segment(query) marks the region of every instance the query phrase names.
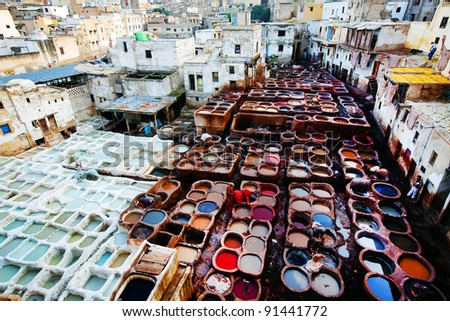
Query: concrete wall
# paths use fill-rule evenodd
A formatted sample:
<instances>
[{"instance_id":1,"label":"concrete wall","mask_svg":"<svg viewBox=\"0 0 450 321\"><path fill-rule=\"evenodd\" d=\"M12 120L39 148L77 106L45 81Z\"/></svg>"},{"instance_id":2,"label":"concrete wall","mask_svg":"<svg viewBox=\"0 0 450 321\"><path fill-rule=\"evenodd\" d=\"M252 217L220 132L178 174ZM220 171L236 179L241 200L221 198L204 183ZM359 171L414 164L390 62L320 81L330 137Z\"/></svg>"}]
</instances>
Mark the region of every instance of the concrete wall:
<instances>
[{"instance_id":1,"label":"concrete wall","mask_svg":"<svg viewBox=\"0 0 450 321\"><path fill-rule=\"evenodd\" d=\"M20 37L20 34L16 29L14 22L10 13L8 10L0 10L0 35L3 35L3 37Z\"/></svg>"},{"instance_id":2,"label":"concrete wall","mask_svg":"<svg viewBox=\"0 0 450 321\"><path fill-rule=\"evenodd\" d=\"M123 95L126 97L133 96L147 96L156 97L167 96L173 91L181 87L182 85L179 72L178 71L168 76L167 76L161 80L159 79L146 79L124 78L122 80Z\"/></svg>"},{"instance_id":3,"label":"concrete wall","mask_svg":"<svg viewBox=\"0 0 450 321\"><path fill-rule=\"evenodd\" d=\"M387 10L391 12L391 18L395 18L400 20L404 20L408 5L408 1L404 1L400 2L388 2L386 5L386 10Z\"/></svg>"},{"instance_id":4,"label":"concrete wall","mask_svg":"<svg viewBox=\"0 0 450 321\"><path fill-rule=\"evenodd\" d=\"M75 120L69 96L67 90L43 85L39 85L29 91L24 91L21 85L4 86L0 93L1 100L7 112L4 119L0 119L0 122L9 122L13 131L12 134L2 135L0 141L0 155L13 154L25 149L26 145L31 147L33 142L44 137L42 130L34 121L54 115L58 128L52 128L47 120L47 125L50 131L58 132L67 128L75 126ZM14 146L14 142L22 141L19 146Z\"/></svg>"},{"instance_id":5,"label":"concrete wall","mask_svg":"<svg viewBox=\"0 0 450 321\"><path fill-rule=\"evenodd\" d=\"M142 41L138 41L128 38L119 38L116 48L111 49L111 57L114 64L120 66L135 70L157 70L161 71L168 70L175 70L182 67L184 62L195 56L195 46L193 37L184 39L160 39L146 42ZM151 50L151 58L146 58L146 51ZM123 43L126 43L126 51Z\"/></svg>"},{"instance_id":6,"label":"concrete wall","mask_svg":"<svg viewBox=\"0 0 450 321\"><path fill-rule=\"evenodd\" d=\"M78 49L78 45L76 40L77 39L73 37L68 35L66 36L61 36L53 37L54 46L56 50L56 53L59 63L65 63L76 62L81 60L80 53Z\"/></svg>"},{"instance_id":7,"label":"concrete wall","mask_svg":"<svg viewBox=\"0 0 450 321\"><path fill-rule=\"evenodd\" d=\"M381 28L379 33L377 42L374 50L382 52L383 51L393 50L400 49L404 48L405 42L406 42L409 28L409 24L403 24L405 25L386 26Z\"/></svg>"},{"instance_id":8,"label":"concrete wall","mask_svg":"<svg viewBox=\"0 0 450 321\"><path fill-rule=\"evenodd\" d=\"M284 63L288 62L292 59L293 55L294 43L294 39L296 35L296 30L294 25L284 24L263 24L263 32L262 30L263 38L266 43L266 58L274 55L278 56L278 61ZM280 30L283 34L284 31L284 36L280 35ZM280 46L282 46L283 51L280 51Z\"/></svg>"},{"instance_id":9,"label":"concrete wall","mask_svg":"<svg viewBox=\"0 0 450 321\"><path fill-rule=\"evenodd\" d=\"M0 72L13 73L15 69L21 69L25 68L28 71L33 71L35 66L46 66L47 62L43 56L38 52L32 52L34 53L29 53L14 55L0 56Z\"/></svg>"},{"instance_id":10,"label":"concrete wall","mask_svg":"<svg viewBox=\"0 0 450 321\"><path fill-rule=\"evenodd\" d=\"M228 26L223 28L223 43L224 41L223 50L223 56L232 58L250 58L256 55L259 51L261 43L261 25L252 25L250 26ZM236 45L240 45L240 53L235 52Z\"/></svg>"},{"instance_id":11,"label":"concrete wall","mask_svg":"<svg viewBox=\"0 0 450 321\"><path fill-rule=\"evenodd\" d=\"M345 20L345 19L347 15L346 11L347 9L347 4L346 0L341 2L328 2L323 4L322 16L321 19L324 20L330 20L328 19L337 20Z\"/></svg>"}]
</instances>

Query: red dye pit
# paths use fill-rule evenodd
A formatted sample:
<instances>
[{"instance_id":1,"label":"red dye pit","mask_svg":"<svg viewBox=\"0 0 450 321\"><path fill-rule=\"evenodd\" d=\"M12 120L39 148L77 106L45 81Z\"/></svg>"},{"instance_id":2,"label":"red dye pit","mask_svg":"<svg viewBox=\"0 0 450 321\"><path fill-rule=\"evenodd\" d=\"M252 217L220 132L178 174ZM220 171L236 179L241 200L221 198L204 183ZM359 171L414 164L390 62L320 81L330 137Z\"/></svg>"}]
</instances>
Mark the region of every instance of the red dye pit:
<instances>
[{"instance_id":1,"label":"red dye pit","mask_svg":"<svg viewBox=\"0 0 450 321\"><path fill-rule=\"evenodd\" d=\"M266 206L256 206L258 207L254 207L252 211L254 219L260 221L268 221L272 220L274 215L273 211L270 207Z\"/></svg>"},{"instance_id":2,"label":"red dye pit","mask_svg":"<svg viewBox=\"0 0 450 321\"><path fill-rule=\"evenodd\" d=\"M230 236L225 239L224 245L229 248L234 248L236 249L241 247L242 245L242 243L240 239L236 237L232 236Z\"/></svg>"},{"instance_id":3,"label":"red dye pit","mask_svg":"<svg viewBox=\"0 0 450 321\"><path fill-rule=\"evenodd\" d=\"M222 269L227 270L232 270L237 268L237 266L238 256L235 254L230 252L224 251L217 256L216 261L217 266Z\"/></svg>"},{"instance_id":4,"label":"red dye pit","mask_svg":"<svg viewBox=\"0 0 450 321\"><path fill-rule=\"evenodd\" d=\"M242 300L253 300L257 297L258 293L258 289L257 285L253 283L246 280L241 279L236 282L234 287L233 290L234 295L238 298Z\"/></svg>"}]
</instances>

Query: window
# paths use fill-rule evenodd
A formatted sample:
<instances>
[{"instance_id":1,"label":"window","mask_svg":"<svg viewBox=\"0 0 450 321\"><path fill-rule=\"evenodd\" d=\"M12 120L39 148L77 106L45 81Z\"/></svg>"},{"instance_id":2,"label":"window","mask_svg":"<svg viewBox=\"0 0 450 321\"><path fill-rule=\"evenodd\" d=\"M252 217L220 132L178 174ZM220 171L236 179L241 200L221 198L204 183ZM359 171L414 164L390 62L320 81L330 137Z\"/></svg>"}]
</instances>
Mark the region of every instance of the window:
<instances>
[{"instance_id":1,"label":"window","mask_svg":"<svg viewBox=\"0 0 450 321\"><path fill-rule=\"evenodd\" d=\"M410 110L405 110L405 111L401 120L403 122L405 122L410 112L408 111Z\"/></svg>"},{"instance_id":2,"label":"window","mask_svg":"<svg viewBox=\"0 0 450 321\"><path fill-rule=\"evenodd\" d=\"M396 13L400 13L401 11L401 7L397 7L396 9Z\"/></svg>"},{"instance_id":3,"label":"window","mask_svg":"<svg viewBox=\"0 0 450 321\"><path fill-rule=\"evenodd\" d=\"M218 72L212 72L212 80L213 82L217 82L219 81L219 77Z\"/></svg>"},{"instance_id":4,"label":"window","mask_svg":"<svg viewBox=\"0 0 450 321\"><path fill-rule=\"evenodd\" d=\"M443 17L440 24L439 28L445 29L447 25L449 18L450 17Z\"/></svg>"},{"instance_id":5,"label":"window","mask_svg":"<svg viewBox=\"0 0 450 321\"><path fill-rule=\"evenodd\" d=\"M128 52L127 43L125 42L123 42L123 50L124 52Z\"/></svg>"},{"instance_id":6,"label":"window","mask_svg":"<svg viewBox=\"0 0 450 321\"><path fill-rule=\"evenodd\" d=\"M416 131L412 141L413 144L416 144L417 140L419 136L419 132L417 131Z\"/></svg>"},{"instance_id":7,"label":"window","mask_svg":"<svg viewBox=\"0 0 450 321\"><path fill-rule=\"evenodd\" d=\"M284 49L284 45L279 45L278 48L278 52L283 52Z\"/></svg>"},{"instance_id":8,"label":"window","mask_svg":"<svg viewBox=\"0 0 450 321\"><path fill-rule=\"evenodd\" d=\"M192 74L190 74L189 77L190 90L195 90L195 76Z\"/></svg>"},{"instance_id":9,"label":"window","mask_svg":"<svg viewBox=\"0 0 450 321\"><path fill-rule=\"evenodd\" d=\"M237 82L235 81L230 81L230 90L237 90Z\"/></svg>"},{"instance_id":10,"label":"window","mask_svg":"<svg viewBox=\"0 0 450 321\"><path fill-rule=\"evenodd\" d=\"M235 45L235 52L236 54L240 54L241 52L241 46L239 45Z\"/></svg>"},{"instance_id":11,"label":"window","mask_svg":"<svg viewBox=\"0 0 450 321\"><path fill-rule=\"evenodd\" d=\"M197 91L203 91L203 79L202 75L197 75Z\"/></svg>"},{"instance_id":12,"label":"window","mask_svg":"<svg viewBox=\"0 0 450 321\"><path fill-rule=\"evenodd\" d=\"M62 55L66 54L65 53L64 48L63 47L59 47L60 53Z\"/></svg>"},{"instance_id":13,"label":"window","mask_svg":"<svg viewBox=\"0 0 450 321\"><path fill-rule=\"evenodd\" d=\"M312 6L308 9L312 12L314 8Z\"/></svg>"},{"instance_id":14,"label":"window","mask_svg":"<svg viewBox=\"0 0 450 321\"><path fill-rule=\"evenodd\" d=\"M0 40L4 40L4 34L0 34Z\"/></svg>"},{"instance_id":15,"label":"window","mask_svg":"<svg viewBox=\"0 0 450 321\"><path fill-rule=\"evenodd\" d=\"M344 13L345 7L342 7L342 13Z\"/></svg>"},{"instance_id":16,"label":"window","mask_svg":"<svg viewBox=\"0 0 450 321\"><path fill-rule=\"evenodd\" d=\"M438 154L434 151L433 150L431 156L429 160L429 164L433 166L434 165L436 160L438 156Z\"/></svg>"},{"instance_id":17,"label":"window","mask_svg":"<svg viewBox=\"0 0 450 321\"><path fill-rule=\"evenodd\" d=\"M145 50L146 59L147 58L152 58L152 54L151 50Z\"/></svg>"},{"instance_id":18,"label":"window","mask_svg":"<svg viewBox=\"0 0 450 321\"><path fill-rule=\"evenodd\" d=\"M440 39L440 37L436 37L434 43L437 45L439 43Z\"/></svg>"},{"instance_id":19,"label":"window","mask_svg":"<svg viewBox=\"0 0 450 321\"><path fill-rule=\"evenodd\" d=\"M31 102L30 98L26 98L26 100L29 104Z\"/></svg>"},{"instance_id":20,"label":"window","mask_svg":"<svg viewBox=\"0 0 450 321\"><path fill-rule=\"evenodd\" d=\"M6 25L6 28L9 29L10 29L10 25Z\"/></svg>"},{"instance_id":21,"label":"window","mask_svg":"<svg viewBox=\"0 0 450 321\"><path fill-rule=\"evenodd\" d=\"M9 124L1 124L0 127L0 129L4 135L12 133L11 128L10 129Z\"/></svg>"},{"instance_id":22,"label":"window","mask_svg":"<svg viewBox=\"0 0 450 321\"><path fill-rule=\"evenodd\" d=\"M278 33L278 37L284 37L286 35L286 31L284 30L279 30Z\"/></svg>"},{"instance_id":23,"label":"window","mask_svg":"<svg viewBox=\"0 0 450 321\"><path fill-rule=\"evenodd\" d=\"M4 109L4 106L1 100L0 103L0 110L3 109Z\"/></svg>"},{"instance_id":24,"label":"window","mask_svg":"<svg viewBox=\"0 0 450 321\"><path fill-rule=\"evenodd\" d=\"M230 66L229 69L229 73L231 74L235 74L235 67L234 66Z\"/></svg>"}]
</instances>

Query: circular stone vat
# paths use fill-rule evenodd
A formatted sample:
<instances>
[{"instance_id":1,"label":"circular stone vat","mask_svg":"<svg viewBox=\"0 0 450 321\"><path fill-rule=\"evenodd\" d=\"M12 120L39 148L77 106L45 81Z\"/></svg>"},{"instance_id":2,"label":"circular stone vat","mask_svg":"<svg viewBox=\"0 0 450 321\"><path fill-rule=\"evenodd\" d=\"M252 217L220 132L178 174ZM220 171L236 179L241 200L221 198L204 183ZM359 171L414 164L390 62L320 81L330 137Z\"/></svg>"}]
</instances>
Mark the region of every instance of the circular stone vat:
<instances>
[{"instance_id":1,"label":"circular stone vat","mask_svg":"<svg viewBox=\"0 0 450 321\"><path fill-rule=\"evenodd\" d=\"M142 219L142 222L151 225L157 225L162 223L167 216L167 215L164 211L160 210L150 210L152 211L147 212Z\"/></svg>"},{"instance_id":2,"label":"circular stone vat","mask_svg":"<svg viewBox=\"0 0 450 321\"><path fill-rule=\"evenodd\" d=\"M297 228L302 229L310 226L311 222L311 216L304 212L293 212L288 218L288 222L293 226Z\"/></svg>"},{"instance_id":3,"label":"circular stone vat","mask_svg":"<svg viewBox=\"0 0 450 321\"><path fill-rule=\"evenodd\" d=\"M380 198L395 199L397 199L401 197L401 193L399 189L396 187L394 185L382 182L377 182L372 184L372 192Z\"/></svg>"},{"instance_id":4,"label":"circular stone vat","mask_svg":"<svg viewBox=\"0 0 450 321\"><path fill-rule=\"evenodd\" d=\"M249 252L256 253L261 253L265 251L266 249L266 243L262 238L258 237L252 235L247 237L244 241L244 247L243 245L244 250Z\"/></svg>"},{"instance_id":5,"label":"circular stone vat","mask_svg":"<svg viewBox=\"0 0 450 321\"><path fill-rule=\"evenodd\" d=\"M310 259L311 258L308 250L306 249L290 248L289 249L285 249L283 258L286 265L290 265L301 266L305 265Z\"/></svg>"},{"instance_id":6,"label":"circular stone vat","mask_svg":"<svg viewBox=\"0 0 450 321\"><path fill-rule=\"evenodd\" d=\"M191 190L187 195L186 197L191 200L196 201L200 200L205 198L206 194L207 193L203 190Z\"/></svg>"},{"instance_id":7,"label":"circular stone vat","mask_svg":"<svg viewBox=\"0 0 450 321\"><path fill-rule=\"evenodd\" d=\"M207 192L208 191L212 188L213 184L211 181L207 180L200 180L202 181L198 181L192 184L192 190L199 190Z\"/></svg>"},{"instance_id":8,"label":"circular stone vat","mask_svg":"<svg viewBox=\"0 0 450 321\"><path fill-rule=\"evenodd\" d=\"M382 218L382 223L385 228L391 231L399 232L404 233L408 232L410 229L408 224L405 219L401 218L394 218L386 216Z\"/></svg>"},{"instance_id":9,"label":"circular stone vat","mask_svg":"<svg viewBox=\"0 0 450 321\"><path fill-rule=\"evenodd\" d=\"M340 275L333 271L325 268L323 268L318 272L312 274L311 279L311 288L317 293L325 297L332 298L337 297L341 295L344 289L343 283Z\"/></svg>"},{"instance_id":10,"label":"circular stone vat","mask_svg":"<svg viewBox=\"0 0 450 321\"><path fill-rule=\"evenodd\" d=\"M247 233L248 233L249 226L247 222L239 220L237 220L230 224L229 230L235 232L242 234Z\"/></svg>"},{"instance_id":11,"label":"circular stone vat","mask_svg":"<svg viewBox=\"0 0 450 321\"><path fill-rule=\"evenodd\" d=\"M178 245L174 248L177 252L179 260L188 264L194 264L197 260L200 253L200 250L194 247L185 245Z\"/></svg>"},{"instance_id":12,"label":"circular stone vat","mask_svg":"<svg viewBox=\"0 0 450 321\"><path fill-rule=\"evenodd\" d=\"M260 204L266 205L271 207L275 207L277 202L276 198L272 196L266 195L261 195L257 198L256 202Z\"/></svg>"},{"instance_id":13,"label":"circular stone vat","mask_svg":"<svg viewBox=\"0 0 450 321\"><path fill-rule=\"evenodd\" d=\"M364 285L365 289L369 296L376 300L381 301L398 301L402 299L402 294L400 290L398 285L390 278L386 276L373 273L367 273L364 279Z\"/></svg>"},{"instance_id":14,"label":"circular stone vat","mask_svg":"<svg viewBox=\"0 0 450 321\"><path fill-rule=\"evenodd\" d=\"M263 265L261 258L257 255L249 253L250 254L244 254L240 256L238 262L238 266L239 270L245 273L256 276L262 273Z\"/></svg>"},{"instance_id":15,"label":"circular stone vat","mask_svg":"<svg viewBox=\"0 0 450 321\"><path fill-rule=\"evenodd\" d=\"M233 285L233 278L225 274L217 272L213 272L206 276L205 281L205 283L206 289L214 293L223 295L227 295L231 292Z\"/></svg>"},{"instance_id":16,"label":"circular stone vat","mask_svg":"<svg viewBox=\"0 0 450 321\"><path fill-rule=\"evenodd\" d=\"M196 207L196 203L189 201L184 201L180 204L179 211L180 213L191 214L193 213Z\"/></svg>"},{"instance_id":17,"label":"circular stone vat","mask_svg":"<svg viewBox=\"0 0 450 321\"><path fill-rule=\"evenodd\" d=\"M312 205L311 210L314 212L325 213L329 213L332 211L332 207L331 203L323 200L314 200Z\"/></svg>"},{"instance_id":18,"label":"circular stone vat","mask_svg":"<svg viewBox=\"0 0 450 321\"><path fill-rule=\"evenodd\" d=\"M236 280L233 288L233 292L232 292L236 298L236 299L240 300L249 301L258 300L261 294L261 290L260 285L257 281L253 280L249 280L240 278Z\"/></svg>"},{"instance_id":19,"label":"circular stone vat","mask_svg":"<svg viewBox=\"0 0 450 321\"><path fill-rule=\"evenodd\" d=\"M382 237L377 234L371 233L361 230L357 232L356 232L355 236L356 242L361 247L377 251L382 251L386 249L386 245L387 243Z\"/></svg>"},{"instance_id":20,"label":"circular stone vat","mask_svg":"<svg viewBox=\"0 0 450 321\"><path fill-rule=\"evenodd\" d=\"M350 207L355 211L363 214L370 215L374 212L374 210L370 204L365 202L358 201L354 201L354 202L349 203Z\"/></svg>"},{"instance_id":21,"label":"circular stone vat","mask_svg":"<svg viewBox=\"0 0 450 321\"><path fill-rule=\"evenodd\" d=\"M260 192L265 195L272 196L276 197L279 193L279 188L277 185L269 183L260 183L259 186Z\"/></svg>"},{"instance_id":22,"label":"circular stone vat","mask_svg":"<svg viewBox=\"0 0 450 321\"><path fill-rule=\"evenodd\" d=\"M254 220L259 221L270 221L274 218L275 214L275 212L273 208L269 206L263 205L256 205L252 207L251 211L251 215Z\"/></svg>"},{"instance_id":23,"label":"circular stone vat","mask_svg":"<svg viewBox=\"0 0 450 321\"><path fill-rule=\"evenodd\" d=\"M236 218L246 218L250 217L251 213L251 210L249 206L245 205L237 205L234 209L233 216Z\"/></svg>"},{"instance_id":24,"label":"circular stone vat","mask_svg":"<svg viewBox=\"0 0 450 321\"><path fill-rule=\"evenodd\" d=\"M213 257L212 262L215 268L220 271L225 272L233 273L237 271L238 269L238 254L236 251L225 248L219 248L221 249L217 250Z\"/></svg>"},{"instance_id":25,"label":"circular stone vat","mask_svg":"<svg viewBox=\"0 0 450 321\"><path fill-rule=\"evenodd\" d=\"M211 217L207 215L197 215L193 217L192 217L190 225L195 228L201 230L205 230L210 228L213 222L212 217Z\"/></svg>"},{"instance_id":26,"label":"circular stone vat","mask_svg":"<svg viewBox=\"0 0 450 321\"><path fill-rule=\"evenodd\" d=\"M140 212L130 212L123 215L122 220L123 223L130 224L134 224L140 220L142 216L142 213Z\"/></svg>"},{"instance_id":27,"label":"circular stone vat","mask_svg":"<svg viewBox=\"0 0 450 321\"><path fill-rule=\"evenodd\" d=\"M422 257L418 255L410 254L403 254L398 258L397 263L404 272L410 277L430 282L434 279L435 275L434 269L429 262L428 262Z\"/></svg>"},{"instance_id":28,"label":"circular stone vat","mask_svg":"<svg viewBox=\"0 0 450 321\"><path fill-rule=\"evenodd\" d=\"M215 202L211 201L203 201L199 203L198 202L196 210L200 213L211 213L217 210L218 208L217 204Z\"/></svg>"},{"instance_id":29,"label":"circular stone vat","mask_svg":"<svg viewBox=\"0 0 450 321\"><path fill-rule=\"evenodd\" d=\"M330 185L326 184L313 184L312 187L312 194L317 197L320 198L330 198L334 197L334 190Z\"/></svg>"},{"instance_id":30,"label":"circular stone vat","mask_svg":"<svg viewBox=\"0 0 450 321\"><path fill-rule=\"evenodd\" d=\"M130 238L135 239L141 240L145 240L149 238L154 232L154 228L149 226L144 225L137 223L132 229L130 232Z\"/></svg>"},{"instance_id":31,"label":"circular stone vat","mask_svg":"<svg viewBox=\"0 0 450 321\"><path fill-rule=\"evenodd\" d=\"M293 246L302 248L306 248L308 247L308 243L310 236L304 232L293 230L291 230L288 234L286 238L286 241L290 243Z\"/></svg>"},{"instance_id":32,"label":"circular stone vat","mask_svg":"<svg viewBox=\"0 0 450 321\"><path fill-rule=\"evenodd\" d=\"M291 208L297 211L304 212L310 210L311 206L310 202L308 200L304 199L296 199L298 200L294 200L291 204Z\"/></svg>"},{"instance_id":33,"label":"circular stone vat","mask_svg":"<svg viewBox=\"0 0 450 321\"><path fill-rule=\"evenodd\" d=\"M317 213L313 215L313 221L319 223L324 227L330 227L333 225L333 221L331 217L329 215L321 213Z\"/></svg>"},{"instance_id":34,"label":"circular stone vat","mask_svg":"<svg viewBox=\"0 0 450 321\"><path fill-rule=\"evenodd\" d=\"M208 291L204 291L197 299L197 301L226 301L226 300L223 296L223 295L215 293L212 293Z\"/></svg>"},{"instance_id":35,"label":"circular stone vat","mask_svg":"<svg viewBox=\"0 0 450 321\"><path fill-rule=\"evenodd\" d=\"M407 252L420 253L421 251L421 247L415 238L407 234L403 234L391 232L389 236L390 241L398 248L402 250Z\"/></svg>"},{"instance_id":36,"label":"circular stone vat","mask_svg":"<svg viewBox=\"0 0 450 321\"><path fill-rule=\"evenodd\" d=\"M313 166L311 169L311 174L322 178L328 178L332 176L333 174L332 170L328 167L324 166Z\"/></svg>"},{"instance_id":37,"label":"circular stone vat","mask_svg":"<svg viewBox=\"0 0 450 321\"><path fill-rule=\"evenodd\" d=\"M256 177L258 173L258 171L257 166L249 165L242 166L240 171L242 176Z\"/></svg>"},{"instance_id":38,"label":"circular stone vat","mask_svg":"<svg viewBox=\"0 0 450 321\"><path fill-rule=\"evenodd\" d=\"M360 215L358 214L357 213L355 222L358 227L359 228L366 231L371 232L378 232L380 228L379 224L373 219L364 215Z\"/></svg>"},{"instance_id":39,"label":"circular stone vat","mask_svg":"<svg viewBox=\"0 0 450 321\"><path fill-rule=\"evenodd\" d=\"M224 233L221 239L221 243L223 247L226 247L232 249L238 249L242 248L243 242L243 237L240 233L232 231L227 231L229 232Z\"/></svg>"},{"instance_id":40,"label":"circular stone vat","mask_svg":"<svg viewBox=\"0 0 450 321\"><path fill-rule=\"evenodd\" d=\"M270 235L272 231L272 227L270 223L268 222L260 221L262 222L252 221L250 224L249 231L252 235L261 237L266 238Z\"/></svg>"},{"instance_id":41,"label":"circular stone vat","mask_svg":"<svg viewBox=\"0 0 450 321\"><path fill-rule=\"evenodd\" d=\"M171 220L177 222L184 224L190 221L191 217L191 215L190 214L178 213L180 214L176 214L171 217Z\"/></svg>"},{"instance_id":42,"label":"circular stone vat","mask_svg":"<svg viewBox=\"0 0 450 321\"><path fill-rule=\"evenodd\" d=\"M356 158L358 157L357 153L353 150L349 149L342 149L339 153L345 158L349 158L351 159Z\"/></svg>"},{"instance_id":43,"label":"circular stone vat","mask_svg":"<svg viewBox=\"0 0 450 321\"><path fill-rule=\"evenodd\" d=\"M406 213L402 207L399 207L402 205L397 205L400 203L394 203L387 201L379 201L377 205L379 209L382 214L395 217L401 217L406 215Z\"/></svg>"},{"instance_id":44,"label":"circular stone vat","mask_svg":"<svg viewBox=\"0 0 450 321\"><path fill-rule=\"evenodd\" d=\"M402 285L406 298L411 301L446 301L446 298L442 292L434 285L424 281L415 279L407 278Z\"/></svg>"},{"instance_id":45,"label":"circular stone vat","mask_svg":"<svg viewBox=\"0 0 450 321\"><path fill-rule=\"evenodd\" d=\"M383 253L379 252L375 252L370 250L364 250L360 252L359 258L360 262L366 269L366 270L380 274L387 275L394 273L396 266L393 260Z\"/></svg>"},{"instance_id":46,"label":"circular stone vat","mask_svg":"<svg viewBox=\"0 0 450 321\"><path fill-rule=\"evenodd\" d=\"M309 195L310 194L310 190L309 187L305 186L295 186L297 187L293 187L290 191L291 195L295 197L305 197Z\"/></svg>"},{"instance_id":47,"label":"circular stone vat","mask_svg":"<svg viewBox=\"0 0 450 321\"><path fill-rule=\"evenodd\" d=\"M281 273L281 278L284 285L290 290L294 292L299 293L307 291L310 287L310 282L308 274L305 271L298 267L291 267L285 266Z\"/></svg>"},{"instance_id":48,"label":"circular stone vat","mask_svg":"<svg viewBox=\"0 0 450 321\"><path fill-rule=\"evenodd\" d=\"M364 176L364 174L362 170L357 168L347 167L345 169L344 167L345 176L349 177L351 179L356 178L360 178Z\"/></svg>"}]
</instances>

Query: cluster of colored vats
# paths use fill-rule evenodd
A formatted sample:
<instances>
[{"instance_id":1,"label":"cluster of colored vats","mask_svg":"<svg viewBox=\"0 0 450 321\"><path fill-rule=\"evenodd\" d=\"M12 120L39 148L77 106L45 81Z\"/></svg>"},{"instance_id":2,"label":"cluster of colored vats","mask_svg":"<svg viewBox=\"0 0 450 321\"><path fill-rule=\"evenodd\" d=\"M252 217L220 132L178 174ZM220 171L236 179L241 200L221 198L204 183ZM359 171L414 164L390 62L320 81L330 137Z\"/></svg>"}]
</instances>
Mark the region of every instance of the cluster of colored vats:
<instances>
[{"instance_id":1,"label":"cluster of colored vats","mask_svg":"<svg viewBox=\"0 0 450 321\"><path fill-rule=\"evenodd\" d=\"M283 260L286 265L282 271L281 277L284 285L291 291L295 293L305 293L311 290L323 297L334 298L341 296L344 290L344 283L340 271L342 262L335 249L338 242L338 237L335 230L336 224L334 209L334 200L335 192L331 185L324 183L293 183L288 186L290 196L287 219L288 225Z\"/></svg>"},{"instance_id":2,"label":"cluster of colored vats","mask_svg":"<svg viewBox=\"0 0 450 321\"><path fill-rule=\"evenodd\" d=\"M275 184L250 181L242 181L241 190L249 190L252 194L250 202L234 204L231 217L226 230L220 238L220 246L215 252L212 258L212 267L203 280L202 285L205 291L199 296L199 300L209 299L224 300L228 298L235 300L258 300L262 292L260 277L263 272L269 237L272 231L271 221L275 218L276 214L274 208L276 206L279 189Z\"/></svg>"}]
</instances>

